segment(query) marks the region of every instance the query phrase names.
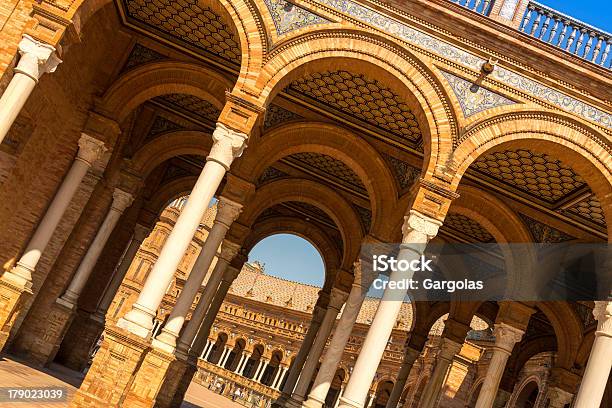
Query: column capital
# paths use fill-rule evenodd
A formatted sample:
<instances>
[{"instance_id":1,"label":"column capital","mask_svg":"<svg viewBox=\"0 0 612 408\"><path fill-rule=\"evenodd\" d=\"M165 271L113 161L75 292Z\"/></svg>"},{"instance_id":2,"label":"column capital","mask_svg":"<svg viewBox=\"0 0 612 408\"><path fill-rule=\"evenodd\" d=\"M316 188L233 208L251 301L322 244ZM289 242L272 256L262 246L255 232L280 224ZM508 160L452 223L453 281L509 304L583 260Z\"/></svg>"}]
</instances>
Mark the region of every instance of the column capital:
<instances>
[{"instance_id":1,"label":"column capital","mask_svg":"<svg viewBox=\"0 0 612 408\"><path fill-rule=\"evenodd\" d=\"M136 224L134 228L134 240L139 242L142 243L147 237L150 233L151 229L148 227L141 224Z\"/></svg>"},{"instance_id":2,"label":"column capital","mask_svg":"<svg viewBox=\"0 0 612 408\"><path fill-rule=\"evenodd\" d=\"M237 255L241 248L241 246L228 240L223 240L221 247L221 252L219 257L224 260L230 263L235 256Z\"/></svg>"},{"instance_id":3,"label":"column capital","mask_svg":"<svg viewBox=\"0 0 612 408\"><path fill-rule=\"evenodd\" d=\"M113 201L111 207L111 209L121 213L127 208L131 205L134 199L131 194L122 190L116 187L113 193Z\"/></svg>"},{"instance_id":4,"label":"column capital","mask_svg":"<svg viewBox=\"0 0 612 408\"><path fill-rule=\"evenodd\" d=\"M349 295L345 292L341 290L336 288L332 288L329 301L328 308L330 308L335 309L339 311L342 307L346 300L348 296Z\"/></svg>"},{"instance_id":5,"label":"column capital","mask_svg":"<svg viewBox=\"0 0 612 408\"><path fill-rule=\"evenodd\" d=\"M238 132L227 127L221 123L218 122L212 136L213 140L213 145L206 159L208 161L214 161L222 165L228 171L234 159L240 157L245 148L248 137L245 133Z\"/></svg>"},{"instance_id":6,"label":"column capital","mask_svg":"<svg viewBox=\"0 0 612 408\"><path fill-rule=\"evenodd\" d=\"M24 33L18 47L18 51L21 57L15 69L15 72L21 73L31 78L36 81L45 73L51 73L55 71L57 67L62 61L57 57L56 50L53 46L37 40Z\"/></svg>"},{"instance_id":7,"label":"column capital","mask_svg":"<svg viewBox=\"0 0 612 408\"><path fill-rule=\"evenodd\" d=\"M219 199L217 207L217 213L214 222L224 224L228 229L232 224L239 216L243 208L242 204L236 202L222 196Z\"/></svg>"},{"instance_id":8,"label":"column capital","mask_svg":"<svg viewBox=\"0 0 612 408\"><path fill-rule=\"evenodd\" d=\"M374 270L372 266L372 263L362 259L358 259L353 265L354 277L355 277L353 286L357 285L362 288L367 290L371 286L373 281L378 275Z\"/></svg>"},{"instance_id":9,"label":"column capital","mask_svg":"<svg viewBox=\"0 0 612 408\"><path fill-rule=\"evenodd\" d=\"M87 165L91 167L94 162L102 155L108 150L104 145L104 142L98 139L88 135L84 133L81 133L81 136L78 142L79 148L77 154L77 159L84 161Z\"/></svg>"},{"instance_id":10,"label":"column capital","mask_svg":"<svg viewBox=\"0 0 612 408\"><path fill-rule=\"evenodd\" d=\"M443 338L441 343L440 350L438 357L448 361L452 361L455 355L459 353L463 345L455 341L447 338Z\"/></svg>"},{"instance_id":11,"label":"column capital","mask_svg":"<svg viewBox=\"0 0 612 408\"><path fill-rule=\"evenodd\" d=\"M595 306L593 310L593 315L597 322L597 327L596 336L601 336L612 337L612 301L596 301Z\"/></svg>"},{"instance_id":12,"label":"column capital","mask_svg":"<svg viewBox=\"0 0 612 408\"><path fill-rule=\"evenodd\" d=\"M571 403L572 397L573 399L573 394L570 393L557 387L549 387L548 392L548 398L550 401L550 408L559 408L563 407L567 404Z\"/></svg>"},{"instance_id":13,"label":"column capital","mask_svg":"<svg viewBox=\"0 0 612 408\"><path fill-rule=\"evenodd\" d=\"M429 217L415 210L410 210L408 215L404 216L404 222L402 226L403 243L419 243L424 244L437 235L439 228L442 224L439 220Z\"/></svg>"},{"instance_id":14,"label":"column capital","mask_svg":"<svg viewBox=\"0 0 612 408\"><path fill-rule=\"evenodd\" d=\"M515 344L521 340L523 335L524 335L524 331L502 322L495 324L493 334L495 337L495 347L496 347L509 354L511 353L513 348Z\"/></svg>"},{"instance_id":15,"label":"column capital","mask_svg":"<svg viewBox=\"0 0 612 408\"><path fill-rule=\"evenodd\" d=\"M233 282L240 272L240 270L230 265L229 264L223 276L222 280L231 284Z\"/></svg>"}]
</instances>

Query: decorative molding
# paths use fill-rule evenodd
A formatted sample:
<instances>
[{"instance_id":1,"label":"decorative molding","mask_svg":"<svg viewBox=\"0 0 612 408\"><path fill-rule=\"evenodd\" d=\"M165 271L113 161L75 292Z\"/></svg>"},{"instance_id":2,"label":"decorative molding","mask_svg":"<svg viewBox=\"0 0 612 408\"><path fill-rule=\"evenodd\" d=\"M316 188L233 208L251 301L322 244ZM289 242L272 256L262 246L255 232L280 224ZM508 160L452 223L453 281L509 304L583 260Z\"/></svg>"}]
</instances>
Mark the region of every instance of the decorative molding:
<instances>
[{"instance_id":1,"label":"decorative molding","mask_svg":"<svg viewBox=\"0 0 612 408\"><path fill-rule=\"evenodd\" d=\"M519 212L519 215L524 221L536 242L541 243L559 243L576 239L576 238L548 225L534 219Z\"/></svg>"},{"instance_id":2,"label":"decorative molding","mask_svg":"<svg viewBox=\"0 0 612 408\"><path fill-rule=\"evenodd\" d=\"M122 69L121 68L121 72L125 72L129 70L138 66L143 65L150 62L159 61L168 59L166 56L143 45L139 43L135 43Z\"/></svg>"},{"instance_id":3,"label":"decorative molding","mask_svg":"<svg viewBox=\"0 0 612 408\"><path fill-rule=\"evenodd\" d=\"M148 133L144 141L149 141L153 139L157 136L161 134L169 132L178 130L183 128L182 126L162 116L157 115L154 120Z\"/></svg>"},{"instance_id":4,"label":"decorative molding","mask_svg":"<svg viewBox=\"0 0 612 408\"><path fill-rule=\"evenodd\" d=\"M507 105L515 104L515 102L498 93L489 90L462 78L445 71L440 71L447 80L459 102L463 113L466 118L485 110Z\"/></svg>"},{"instance_id":5,"label":"decorative molding","mask_svg":"<svg viewBox=\"0 0 612 408\"><path fill-rule=\"evenodd\" d=\"M306 9L284 0L264 0L265 3L271 15L278 35L280 36L305 27L313 25L330 23L332 22Z\"/></svg>"},{"instance_id":6,"label":"decorative molding","mask_svg":"<svg viewBox=\"0 0 612 408\"><path fill-rule=\"evenodd\" d=\"M266 168L259 178L257 182L258 187L262 185L267 182L281 178L290 176L286 173L274 167L270 166L270 167Z\"/></svg>"},{"instance_id":7,"label":"decorative molding","mask_svg":"<svg viewBox=\"0 0 612 408\"><path fill-rule=\"evenodd\" d=\"M421 170L418 168L411 165L406 162L396 158L393 156L388 154L382 153L382 155L392 169L400 191L400 194L409 189L419 178L421 174Z\"/></svg>"},{"instance_id":8,"label":"decorative molding","mask_svg":"<svg viewBox=\"0 0 612 408\"><path fill-rule=\"evenodd\" d=\"M285 122L296 120L303 119L303 117L293 112L274 104L271 104L267 107L266 111L264 123L264 129L268 129Z\"/></svg>"},{"instance_id":9,"label":"decorative molding","mask_svg":"<svg viewBox=\"0 0 612 408\"><path fill-rule=\"evenodd\" d=\"M472 69L475 72L480 72L481 66L486 60L445 41L410 26L367 7L352 0L317 0L318 2L394 36L411 44ZM498 65L489 78L499 81L505 85L545 101L550 104L594 122L608 129L612 129L612 115L566 94Z\"/></svg>"}]
</instances>

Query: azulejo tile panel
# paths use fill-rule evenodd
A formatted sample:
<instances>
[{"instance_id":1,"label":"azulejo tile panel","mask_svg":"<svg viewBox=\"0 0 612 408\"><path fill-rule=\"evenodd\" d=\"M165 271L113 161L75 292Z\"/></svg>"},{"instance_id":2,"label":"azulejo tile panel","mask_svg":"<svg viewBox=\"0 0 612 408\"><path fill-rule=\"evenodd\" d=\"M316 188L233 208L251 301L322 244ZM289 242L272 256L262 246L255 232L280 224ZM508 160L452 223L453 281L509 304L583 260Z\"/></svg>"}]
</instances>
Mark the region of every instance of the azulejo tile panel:
<instances>
[{"instance_id":1,"label":"azulejo tile panel","mask_svg":"<svg viewBox=\"0 0 612 408\"><path fill-rule=\"evenodd\" d=\"M459 102L463 113L466 118L482 111L500 106L514 104L515 102L499 94L479 86L475 86L470 82L464 79L454 75L448 72L442 71L443 76L446 78Z\"/></svg>"},{"instance_id":2,"label":"azulejo tile panel","mask_svg":"<svg viewBox=\"0 0 612 408\"><path fill-rule=\"evenodd\" d=\"M296 5L283 0L264 0L265 3L272 17L277 33L279 36L293 31L302 28L312 25L330 23L330 21L318 15Z\"/></svg>"},{"instance_id":3,"label":"azulejo tile panel","mask_svg":"<svg viewBox=\"0 0 612 408\"><path fill-rule=\"evenodd\" d=\"M317 0L318 2L385 32L395 36L405 41L475 70L478 71L485 60L460 48L382 14L365 6L350 0ZM608 129L612 129L612 114L608 113L524 76L498 66L491 75L492 78L535 97L540 98L557 107L596 123Z\"/></svg>"}]
</instances>

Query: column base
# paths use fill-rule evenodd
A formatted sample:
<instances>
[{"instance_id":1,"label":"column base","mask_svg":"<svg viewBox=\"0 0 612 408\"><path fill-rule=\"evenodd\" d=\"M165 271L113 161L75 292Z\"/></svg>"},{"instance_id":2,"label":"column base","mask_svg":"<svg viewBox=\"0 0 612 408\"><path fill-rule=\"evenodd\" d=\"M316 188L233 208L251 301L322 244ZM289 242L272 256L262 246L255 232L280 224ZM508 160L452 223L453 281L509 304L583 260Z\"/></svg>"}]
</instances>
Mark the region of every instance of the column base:
<instances>
[{"instance_id":1,"label":"column base","mask_svg":"<svg viewBox=\"0 0 612 408\"><path fill-rule=\"evenodd\" d=\"M176 346L176 336L162 328L162 332L152 341L152 345L154 348L162 350L168 353L174 353Z\"/></svg>"},{"instance_id":2,"label":"column base","mask_svg":"<svg viewBox=\"0 0 612 408\"><path fill-rule=\"evenodd\" d=\"M305 408L322 408L325 403L325 401L318 400L318 399L313 397L309 397L307 400L302 403L302 407Z\"/></svg>"},{"instance_id":3,"label":"column base","mask_svg":"<svg viewBox=\"0 0 612 408\"><path fill-rule=\"evenodd\" d=\"M185 395L189 386L192 381L195 374L198 370L197 366L197 362L191 361L184 361L184 369L175 387L170 390L172 392L164 391L164 394L168 394L169 398L163 397L157 400L156 408L180 408L185 397ZM166 400L169 403L165 404Z\"/></svg>"},{"instance_id":4,"label":"column base","mask_svg":"<svg viewBox=\"0 0 612 408\"><path fill-rule=\"evenodd\" d=\"M81 372L86 368L89 363L89 357L91 350L102 333L104 329L104 324L91 318L92 315L78 309L75 316L61 344L55 360L60 363L74 370Z\"/></svg>"},{"instance_id":5,"label":"column base","mask_svg":"<svg viewBox=\"0 0 612 408\"><path fill-rule=\"evenodd\" d=\"M338 408L363 408L363 404L358 403L349 399L342 397L340 397L340 402L338 406Z\"/></svg>"},{"instance_id":6,"label":"column base","mask_svg":"<svg viewBox=\"0 0 612 408\"><path fill-rule=\"evenodd\" d=\"M23 305L32 294L32 292L30 288L31 284L24 284L18 279L11 279L15 276L12 273L7 271L0 278L0 351L2 351L8 341L12 327L19 314Z\"/></svg>"},{"instance_id":7,"label":"column base","mask_svg":"<svg viewBox=\"0 0 612 408\"><path fill-rule=\"evenodd\" d=\"M124 401L131 386L136 381L135 377L145 354L150 350L149 344L140 337L109 323L105 329L105 337L84 380L71 401L68 407L75 408L90 407L99 408L127 406Z\"/></svg>"},{"instance_id":8,"label":"column base","mask_svg":"<svg viewBox=\"0 0 612 408\"><path fill-rule=\"evenodd\" d=\"M286 408L300 408L302 407L303 399L298 397L297 399L295 396L291 396L287 401L285 405Z\"/></svg>"},{"instance_id":9,"label":"column base","mask_svg":"<svg viewBox=\"0 0 612 408\"><path fill-rule=\"evenodd\" d=\"M272 403L271 407L274 408L286 408L287 401L288 401L290 397L289 396L285 394L281 394L281 396L276 400Z\"/></svg>"},{"instance_id":10,"label":"column base","mask_svg":"<svg viewBox=\"0 0 612 408\"><path fill-rule=\"evenodd\" d=\"M153 326L153 320L155 316L155 311L151 311L135 303L130 311L122 318L117 321L117 326L130 332L142 338L147 338L150 336Z\"/></svg>"}]
</instances>

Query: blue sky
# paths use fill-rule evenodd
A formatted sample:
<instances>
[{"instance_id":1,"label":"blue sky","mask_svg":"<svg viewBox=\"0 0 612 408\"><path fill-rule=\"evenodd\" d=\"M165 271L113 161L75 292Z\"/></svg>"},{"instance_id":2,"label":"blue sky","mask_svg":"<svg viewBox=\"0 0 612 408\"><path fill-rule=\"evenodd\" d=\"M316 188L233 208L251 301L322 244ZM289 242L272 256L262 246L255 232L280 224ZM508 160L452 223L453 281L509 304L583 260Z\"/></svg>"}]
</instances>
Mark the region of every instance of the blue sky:
<instances>
[{"instance_id":1,"label":"blue sky","mask_svg":"<svg viewBox=\"0 0 612 408\"><path fill-rule=\"evenodd\" d=\"M565 14L578 19L586 23L612 33L612 19L611 4L609 0L539 0L540 3L550 7Z\"/></svg>"},{"instance_id":2,"label":"blue sky","mask_svg":"<svg viewBox=\"0 0 612 408\"><path fill-rule=\"evenodd\" d=\"M324 268L322 259L316 249L307 241L299 237L286 234L279 234L265 239L256 245L249 255L249 261L259 260L265 264L265 272L271 275L287 279L322 287L324 278ZM609 2L600 0L543 0L539 2L563 13L576 18L605 31L612 32L612 15Z\"/></svg>"}]
</instances>

